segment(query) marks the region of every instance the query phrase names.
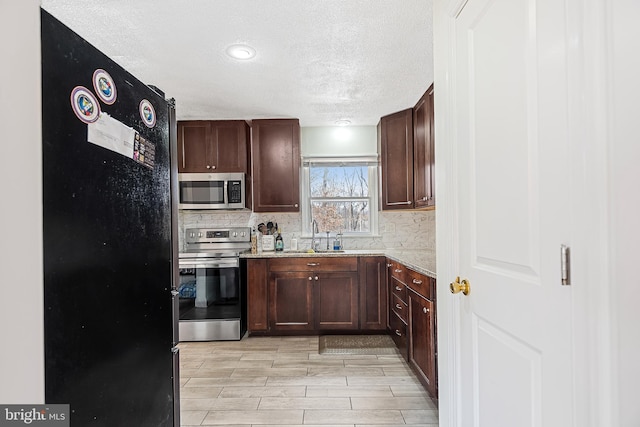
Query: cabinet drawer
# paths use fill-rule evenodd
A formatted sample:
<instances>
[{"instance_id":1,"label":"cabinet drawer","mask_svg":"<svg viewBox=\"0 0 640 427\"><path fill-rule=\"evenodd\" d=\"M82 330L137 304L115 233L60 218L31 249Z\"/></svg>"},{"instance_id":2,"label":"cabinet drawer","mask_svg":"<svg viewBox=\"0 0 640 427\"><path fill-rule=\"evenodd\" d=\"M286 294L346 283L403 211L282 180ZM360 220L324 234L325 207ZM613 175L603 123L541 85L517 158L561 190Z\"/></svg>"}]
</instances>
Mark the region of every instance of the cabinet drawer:
<instances>
[{"instance_id":1,"label":"cabinet drawer","mask_svg":"<svg viewBox=\"0 0 640 427\"><path fill-rule=\"evenodd\" d=\"M392 312L390 315L390 325L391 335L395 343L403 357L407 360L408 354L407 325L396 315Z\"/></svg>"},{"instance_id":2,"label":"cabinet drawer","mask_svg":"<svg viewBox=\"0 0 640 427\"><path fill-rule=\"evenodd\" d=\"M399 263L394 261L388 262L390 270L390 276L395 279L403 283L407 283L407 271L406 267Z\"/></svg>"},{"instance_id":3,"label":"cabinet drawer","mask_svg":"<svg viewBox=\"0 0 640 427\"><path fill-rule=\"evenodd\" d=\"M406 323L408 323L408 304L403 301L395 294L392 297L392 310Z\"/></svg>"},{"instance_id":4,"label":"cabinet drawer","mask_svg":"<svg viewBox=\"0 0 640 427\"><path fill-rule=\"evenodd\" d=\"M391 278L390 286L392 295L397 296L400 300L406 304L408 302L407 297L407 293L405 285L394 277Z\"/></svg>"},{"instance_id":5,"label":"cabinet drawer","mask_svg":"<svg viewBox=\"0 0 640 427\"><path fill-rule=\"evenodd\" d=\"M288 257L286 258L270 259L269 264L269 270L273 272L302 271L324 272L327 271L357 271L357 257Z\"/></svg>"},{"instance_id":6,"label":"cabinet drawer","mask_svg":"<svg viewBox=\"0 0 640 427\"><path fill-rule=\"evenodd\" d=\"M435 300L435 280L422 274L416 272L412 270L407 270L408 276L407 286L417 293L429 300Z\"/></svg>"}]
</instances>

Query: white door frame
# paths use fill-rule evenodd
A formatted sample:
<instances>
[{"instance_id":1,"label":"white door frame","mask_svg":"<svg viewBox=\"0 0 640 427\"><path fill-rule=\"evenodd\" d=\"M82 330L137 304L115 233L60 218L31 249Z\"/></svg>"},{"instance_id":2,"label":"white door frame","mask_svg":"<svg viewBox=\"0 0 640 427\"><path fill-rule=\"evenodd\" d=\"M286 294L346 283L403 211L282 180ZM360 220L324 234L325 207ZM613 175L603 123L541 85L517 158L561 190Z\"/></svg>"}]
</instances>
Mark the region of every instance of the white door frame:
<instances>
[{"instance_id":1,"label":"white door frame","mask_svg":"<svg viewBox=\"0 0 640 427\"><path fill-rule=\"evenodd\" d=\"M628 386L619 383L620 371L630 366L620 362L620 340L633 338L628 330L623 338L618 336L620 313L630 313L629 302L621 298L628 287L616 289L615 278L629 279L638 276L620 268L632 266L623 265L612 271L622 246L614 244L621 239L615 233L640 231L639 221L624 227L613 224L611 218L623 209L622 202L612 196L612 187L623 182L610 179L610 175L618 165L614 162L617 144L624 144L612 132L614 105L612 92L616 63L612 64L614 57L614 31L620 31L620 22L614 21L635 6L632 0L568 0L567 23L573 43L569 49L568 65L571 78L569 92L570 150L572 161L570 165L572 198L571 257L573 296L573 359L575 368L573 416L575 427L617 426L634 416L629 408L621 408L618 403L622 394L630 391ZM459 298L450 298L448 283L459 274L457 238L456 149L455 145L456 129L446 117L453 115L455 94L450 72L456 65L450 54L453 42L453 19L464 6L467 0L434 0L434 38L436 151L436 175L438 207L436 211L436 233L438 288L438 323L440 427L461 427L460 409L465 403L461 401L459 374L460 370ZM640 182L640 166L628 173L637 178L634 184L625 182L631 192ZM637 278L632 285L640 289L640 283ZM640 195L631 200L637 207ZM637 148L639 138L635 134L633 141ZM640 147L634 150L640 160ZM614 15L614 4L620 7ZM635 294L640 299L640 290L635 290Z\"/></svg>"}]
</instances>

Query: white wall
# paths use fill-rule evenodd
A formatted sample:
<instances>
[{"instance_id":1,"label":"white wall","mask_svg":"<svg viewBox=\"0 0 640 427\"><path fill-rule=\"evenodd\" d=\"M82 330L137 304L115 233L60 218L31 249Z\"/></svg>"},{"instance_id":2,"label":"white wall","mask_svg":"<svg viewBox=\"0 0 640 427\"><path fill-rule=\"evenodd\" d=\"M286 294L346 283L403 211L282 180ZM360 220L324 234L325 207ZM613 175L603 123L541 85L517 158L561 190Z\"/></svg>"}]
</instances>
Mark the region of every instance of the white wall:
<instances>
[{"instance_id":1,"label":"white wall","mask_svg":"<svg viewBox=\"0 0 640 427\"><path fill-rule=\"evenodd\" d=\"M2 63L0 70L0 116L2 120L2 134L3 154L0 158L0 178L3 206L0 224L0 271L2 275L0 283L0 402L4 404L15 403L44 403L44 365L42 235L42 182L41 161L40 4L39 0L1 1L0 6L0 56Z\"/></svg>"},{"instance_id":2,"label":"white wall","mask_svg":"<svg viewBox=\"0 0 640 427\"><path fill-rule=\"evenodd\" d=\"M300 133L301 153L302 157L353 156L369 156L377 154L377 130L375 126L338 126L330 127L301 127Z\"/></svg>"}]
</instances>

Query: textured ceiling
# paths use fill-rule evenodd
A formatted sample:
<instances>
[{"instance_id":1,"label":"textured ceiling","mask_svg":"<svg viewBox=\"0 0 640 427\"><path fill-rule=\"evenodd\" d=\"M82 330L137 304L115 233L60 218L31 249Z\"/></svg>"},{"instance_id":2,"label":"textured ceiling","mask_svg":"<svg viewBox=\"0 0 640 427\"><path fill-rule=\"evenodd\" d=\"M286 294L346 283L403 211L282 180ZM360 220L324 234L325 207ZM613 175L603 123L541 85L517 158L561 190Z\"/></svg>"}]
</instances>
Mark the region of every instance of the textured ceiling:
<instances>
[{"instance_id":1,"label":"textured ceiling","mask_svg":"<svg viewBox=\"0 0 640 427\"><path fill-rule=\"evenodd\" d=\"M433 80L432 0L146 0L42 0L42 7L144 82L158 87L176 100L178 119L242 119L298 117L302 126L331 126L339 119L348 119L355 125L376 125L381 116L413 106ZM246 43L256 48L257 56L251 61L237 61L226 56L225 47L236 43Z\"/></svg>"}]
</instances>

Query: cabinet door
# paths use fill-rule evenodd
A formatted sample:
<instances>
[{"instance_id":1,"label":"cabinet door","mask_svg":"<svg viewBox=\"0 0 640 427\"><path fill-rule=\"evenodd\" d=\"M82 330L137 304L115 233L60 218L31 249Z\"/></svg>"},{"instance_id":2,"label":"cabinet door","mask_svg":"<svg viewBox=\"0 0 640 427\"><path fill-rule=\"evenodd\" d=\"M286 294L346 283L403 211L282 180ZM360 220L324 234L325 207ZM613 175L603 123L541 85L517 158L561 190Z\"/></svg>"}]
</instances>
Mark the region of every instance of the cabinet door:
<instances>
[{"instance_id":1,"label":"cabinet door","mask_svg":"<svg viewBox=\"0 0 640 427\"><path fill-rule=\"evenodd\" d=\"M269 326L272 331L305 331L314 329L312 303L312 293L314 280L312 278L312 273L304 272L278 272L269 274Z\"/></svg>"},{"instance_id":2,"label":"cabinet door","mask_svg":"<svg viewBox=\"0 0 640 427\"><path fill-rule=\"evenodd\" d=\"M434 118L435 120L434 107L434 96L433 83L428 91L428 100L429 112L428 117L428 147L429 153L428 157L429 161L428 171L429 181L429 186L430 190L427 195L428 196L427 205L430 206L435 206L435 125Z\"/></svg>"},{"instance_id":3,"label":"cabinet door","mask_svg":"<svg viewBox=\"0 0 640 427\"><path fill-rule=\"evenodd\" d=\"M403 209L410 209L414 207L413 197L414 193L413 182L413 117L412 108L380 118L380 129L381 177L381 204L382 210Z\"/></svg>"},{"instance_id":4,"label":"cabinet door","mask_svg":"<svg viewBox=\"0 0 640 427\"><path fill-rule=\"evenodd\" d=\"M435 206L433 175L434 177L433 110L433 86L432 84L415 106L413 112L413 121L414 143L413 147L414 157L414 196L415 200L414 207L419 208Z\"/></svg>"},{"instance_id":5,"label":"cabinet door","mask_svg":"<svg viewBox=\"0 0 640 427\"><path fill-rule=\"evenodd\" d=\"M435 318L434 306L433 302L423 298L419 295L409 290L410 317L409 328L409 361L418 371L420 380L425 386L428 392L432 398L437 398L436 367L436 351Z\"/></svg>"},{"instance_id":6,"label":"cabinet door","mask_svg":"<svg viewBox=\"0 0 640 427\"><path fill-rule=\"evenodd\" d=\"M263 332L268 330L268 299L267 266L267 259L247 259L247 305L248 327L248 332Z\"/></svg>"},{"instance_id":7,"label":"cabinet door","mask_svg":"<svg viewBox=\"0 0 640 427\"><path fill-rule=\"evenodd\" d=\"M321 272L319 273L313 273L314 291L314 299L313 299L315 318L315 328L319 330L331 330L358 329L359 322L358 297L358 277L357 273L351 272Z\"/></svg>"},{"instance_id":8,"label":"cabinet door","mask_svg":"<svg viewBox=\"0 0 640 427\"><path fill-rule=\"evenodd\" d=\"M358 270L359 278L360 306L360 329L367 330L384 330L387 326L387 280L386 257L360 257Z\"/></svg>"},{"instance_id":9,"label":"cabinet door","mask_svg":"<svg viewBox=\"0 0 640 427\"><path fill-rule=\"evenodd\" d=\"M239 172L248 173L248 125L243 121L234 120L232 121L215 121L211 122L211 130L212 146L211 161L215 167L215 172Z\"/></svg>"},{"instance_id":10,"label":"cabinet door","mask_svg":"<svg viewBox=\"0 0 640 427\"><path fill-rule=\"evenodd\" d=\"M254 120L251 127L253 176L253 212L298 212L300 200L299 178L300 162L300 143L299 139L300 131L298 119L275 119L273 120Z\"/></svg>"},{"instance_id":11,"label":"cabinet door","mask_svg":"<svg viewBox=\"0 0 640 427\"><path fill-rule=\"evenodd\" d=\"M182 121L177 123L178 139L178 173L187 173L212 172L210 156L212 150L211 141L211 126L209 121Z\"/></svg>"}]
</instances>

